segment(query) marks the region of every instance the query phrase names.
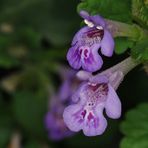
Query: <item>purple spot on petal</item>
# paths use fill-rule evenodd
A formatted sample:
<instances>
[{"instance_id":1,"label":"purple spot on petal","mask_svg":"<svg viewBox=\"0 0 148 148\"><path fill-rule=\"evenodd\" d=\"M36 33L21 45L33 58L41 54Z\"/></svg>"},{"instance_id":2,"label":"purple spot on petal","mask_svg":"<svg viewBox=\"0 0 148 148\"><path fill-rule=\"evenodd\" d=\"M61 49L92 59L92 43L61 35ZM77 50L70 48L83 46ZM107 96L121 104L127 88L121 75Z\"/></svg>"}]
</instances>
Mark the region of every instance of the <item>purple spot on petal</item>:
<instances>
[{"instance_id":1,"label":"purple spot on petal","mask_svg":"<svg viewBox=\"0 0 148 148\"><path fill-rule=\"evenodd\" d=\"M92 119L94 119L94 117L91 112L90 112L87 118L90 122Z\"/></svg>"},{"instance_id":2,"label":"purple spot on petal","mask_svg":"<svg viewBox=\"0 0 148 148\"><path fill-rule=\"evenodd\" d=\"M84 120L86 114L86 110L84 110L81 114Z\"/></svg>"},{"instance_id":3,"label":"purple spot on petal","mask_svg":"<svg viewBox=\"0 0 148 148\"><path fill-rule=\"evenodd\" d=\"M90 53L89 58L83 60L85 60L85 63L92 64L94 60L92 53Z\"/></svg>"},{"instance_id":4,"label":"purple spot on petal","mask_svg":"<svg viewBox=\"0 0 148 148\"><path fill-rule=\"evenodd\" d=\"M88 50L86 49L84 49L84 55L86 59L88 57L87 52L88 54Z\"/></svg>"},{"instance_id":5,"label":"purple spot on petal","mask_svg":"<svg viewBox=\"0 0 148 148\"><path fill-rule=\"evenodd\" d=\"M90 38L99 37L102 39L104 35L104 30L102 29L98 29L94 28L85 33L88 35L86 36Z\"/></svg>"}]
</instances>

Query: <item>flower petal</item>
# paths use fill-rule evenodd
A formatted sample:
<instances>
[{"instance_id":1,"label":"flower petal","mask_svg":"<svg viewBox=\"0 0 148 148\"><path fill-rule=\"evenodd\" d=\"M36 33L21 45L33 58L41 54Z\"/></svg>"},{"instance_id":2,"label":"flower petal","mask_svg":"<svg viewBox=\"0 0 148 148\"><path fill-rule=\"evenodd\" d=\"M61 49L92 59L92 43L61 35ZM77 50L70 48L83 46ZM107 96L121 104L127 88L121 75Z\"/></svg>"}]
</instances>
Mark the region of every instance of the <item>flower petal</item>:
<instances>
[{"instance_id":1,"label":"flower petal","mask_svg":"<svg viewBox=\"0 0 148 148\"><path fill-rule=\"evenodd\" d=\"M89 30L91 29L87 26L85 26L79 30L74 36L72 42L71 46L72 45L73 46L77 44L83 37L83 34Z\"/></svg>"},{"instance_id":2,"label":"flower petal","mask_svg":"<svg viewBox=\"0 0 148 148\"><path fill-rule=\"evenodd\" d=\"M88 12L87 12L83 10L81 10L79 14L83 19L85 19L89 20L89 16L90 17Z\"/></svg>"},{"instance_id":3,"label":"flower petal","mask_svg":"<svg viewBox=\"0 0 148 148\"><path fill-rule=\"evenodd\" d=\"M95 16L90 16L91 19L93 23L97 26L98 25L103 27L104 29L105 25L105 22L103 18L99 15L93 15Z\"/></svg>"},{"instance_id":4,"label":"flower petal","mask_svg":"<svg viewBox=\"0 0 148 148\"><path fill-rule=\"evenodd\" d=\"M89 79L92 75L92 73L82 70L78 72L77 73L76 75L78 79L81 80L85 81Z\"/></svg>"},{"instance_id":5,"label":"flower petal","mask_svg":"<svg viewBox=\"0 0 148 148\"><path fill-rule=\"evenodd\" d=\"M105 107L106 111L106 113L110 118L115 119L119 118L121 115L121 103L119 97L118 97L116 92L112 87L111 85L108 85L109 89L108 95Z\"/></svg>"},{"instance_id":6,"label":"flower petal","mask_svg":"<svg viewBox=\"0 0 148 148\"><path fill-rule=\"evenodd\" d=\"M71 98L74 103L77 103L78 102L80 98L79 99L80 94L80 90L78 88L75 92L75 94L74 92Z\"/></svg>"},{"instance_id":7,"label":"flower petal","mask_svg":"<svg viewBox=\"0 0 148 148\"><path fill-rule=\"evenodd\" d=\"M75 69L79 69L81 66L81 58L79 54L79 51L77 46L74 46L70 48L67 54L67 59L69 63L71 66L72 67Z\"/></svg>"},{"instance_id":8,"label":"flower petal","mask_svg":"<svg viewBox=\"0 0 148 148\"><path fill-rule=\"evenodd\" d=\"M101 53L106 56L111 57L113 54L114 46L114 42L113 38L110 33L106 30L104 30L104 36L101 43Z\"/></svg>"},{"instance_id":9,"label":"flower petal","mask_svg":"<svg viewBox=\"0 0 148 148\"><path fill-rule=\"evenodd\" d=\"M107 126L107 122L103 115L103 110L101 109L99 109L96 114L94 119L93 117L92 120L88 121L90 122L85 122L85 126L83 127L83 131L86 136L95 136L103 134Z\"/></svg>"},{"instance_id":10,"label":"flower petal","mask_svg":"<svg viewBox=\"0 0 148 148\"><path fill-rule=\"evenodd\" d=\"M83 60L82 63L82 68L87 71L92 72L94 72L98 70L102 67L103 63L103 61L101 57L98 53L97 50L93 49L92 50L94 51L90 51L89 57L88 58Z\"/></svg>"},{"instance_id":11,"label":"flower petal","mask_svg":"<svg viewBox=\"0 0 148 148\"><path fill-rule=\"evenodd\" d=\"M93 76L89 78L89 82L94 83L108 83L108 78L104 75L97 75Z\"/></svg>"},{"instance_id":12,"label":"flower petal","mask_svg":"<svg viewBox=\"0 0 148 148\"><path fill-rule=\"evenodd\" d=\"M80 115L82 110L83 110L82 106L78 104L74 104L76 105L71 105L65 108L63 115L63 117L64 121L68 128L72 131L77 132L81 130L83 125L83 119L81 119Z\"/></svg>"},{"instance_id":13,"label":"flower petal","mask_svg":"<svg viewBox=\"0 0 148 148\"><path fill-rule=\"evenodd\" d=\"M85 96L85 91L87 84L86 82L82 82L77 89L72 95L71 100L72 98L73 103L75 103L80 102L78 103L82 105L82 106L86 103L86 99L87 99Z\"/></svg>"},{"instance_id":14,"label":"flower petal","mask_svg":"<svg viewBox=\"0 0 148 148\"><path fill-rule=\"evenodd\" d=\"M59 93L59 98L63 101L67 101L65 100L69 99L70 96L72 92L70 87L71 85L69 80L66 80L62 85L60 88ZM65 92L66 92L66 93L65 94Z\"/></svg>"},{"instance_id":15,"label":"flower petal","mask_svg":"<svg viewBox=\"0 0 148 148\"><path fill-rule=\"evenodd\" d=\"M61 120L60 120L53 115L53 113L49 112L48 112L47 116L46 114L45 123L46 128L48 131L48 135L50 139L55 140L60 140L64 138L65 137L71 136L73 134L66 126L64 122L63 120L62 122L62 114L61 116Z\"/></svg>"},{"instance_id":16,"label":"flower petal","mask_svg":"<svg viewBox=\"0 0 148 148\"><path fill-rule=\"evenodd\" d=\"M45 124L45 126L47 129L54 128L52 127L56 128L56 125L52 123L56 122L55 121L54 117L51 112L48 112L45 117L45 122L44 120Z\"/></svg>"},{"instance_id":17,"label":"flower petal","mask_svg":"<svg viewBox=\"0 0 148 148\"><path fill-rule=\"evenodd\" d=\"M93 16L89 15L89 13L85 11L81 10L83 11L79 11L81 12L79 13L82 18L87 20L93 23L97 26L98 25L104 27L105 27L105 22L103 18L99 15L95 15Z\"/></svg>"}]
</instances>

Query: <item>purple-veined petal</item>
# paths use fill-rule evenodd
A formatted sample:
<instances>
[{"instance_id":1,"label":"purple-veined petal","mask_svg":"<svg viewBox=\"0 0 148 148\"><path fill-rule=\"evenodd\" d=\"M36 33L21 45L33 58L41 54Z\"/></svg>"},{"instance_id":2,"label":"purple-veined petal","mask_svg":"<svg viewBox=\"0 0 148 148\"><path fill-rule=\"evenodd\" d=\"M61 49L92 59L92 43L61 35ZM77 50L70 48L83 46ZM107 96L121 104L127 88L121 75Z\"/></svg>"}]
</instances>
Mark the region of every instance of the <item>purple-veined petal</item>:
<instances>
[{"instance_id":1,"label":"purple-veined petal","mask_svg":"<svg viewBox=\"0 0 148 148\"><path fill-rule=\"evenodd\" d=\"M116 92L112 87L110 84L108 85L109 89L107 99L105 107L106 113L110 118L115 119L119 118L121 115L121 103L119 98Z\"/></svg>"},{"instance_id":2,"label":"purple-veined petal","mask_svg":"<svg viewBox=\"0 0 148 148\"><path fill-rule=\"evenodd\" d=\"M114 46L114 42L113 38L110 33L106 30L104 30L104 36L101 42L101 53L106 56L111 57L113 54Z\"/></svg>"},{"instance_id":3,"label":"purple-veined petal","mask_svg":"<svg viewBox=\"0 0 148 148\"><path fill-rule=\"evenodd\" d=\"M87 71L92 72L94 72L98 70L102 67L103 63L103 61L101 57L98 53L97 50L93 49L93 51L90 51L89 57L88 58L84 58L84 60L82 62L82 68Z\"/></svg>"},{"instance_id":4,"label":"purple-veined petal","mask_svg":"<svg viewBox=\"0 0 148 148\"><path fill-rule=\"evenodd\" d=\"M64 122L65 122L68 128L72 131L77 132L81 130L83 125L83 119L81 119L81 112L83 109L81 105L79 104L74 104L76 105L71 105L65 108L63 115Z\"/></svg>"},{"instance_id":5,"label":"purple-veined petal","mask_svg":"<svg viewBox=\"0 0 148 148\"><path fill-rule=\"evenodd\" d=\"M79 30L74 36L71 44L73 46L77 44L83 37L83 34L89 30L90 28L87 26L85 26Z\"/></svg>"},{"instance_id":6,"label":"purple-veined petal","mask_svg":"<svg viewBox=\"0 0 148 148\"><path fill-rule=\"evenodd\" d=\"M70 65L75 69L80 69L81 65L81 56L79 54L79 48L80 47L74 46L70 48L67 54L67 59Z\"/></svg>"},{"instance_id":7,"label":"purple-veined petal","mask_svg":"<svg viewBox=\"0 0 148 148\"><path fill-rule=\"evenodd\" d=\"M86 136L95 136L103 134L107 126L107 122L103 115L103 109L100 105L100 108L96 108L94 112L95 118L93 118L93 116L88 115L89 122L85 122L85 124L83 128L83 131ZM98 105L97 107L99 107Z\"/></svg>"}]
</instances>

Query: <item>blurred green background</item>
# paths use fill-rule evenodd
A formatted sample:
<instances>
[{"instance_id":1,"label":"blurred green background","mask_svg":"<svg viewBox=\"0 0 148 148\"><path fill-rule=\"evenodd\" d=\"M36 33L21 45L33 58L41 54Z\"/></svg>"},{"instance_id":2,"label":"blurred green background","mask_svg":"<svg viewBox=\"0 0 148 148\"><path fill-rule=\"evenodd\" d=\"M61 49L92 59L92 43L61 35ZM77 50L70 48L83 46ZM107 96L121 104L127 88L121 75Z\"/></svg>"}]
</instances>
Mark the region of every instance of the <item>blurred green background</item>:
<instances>
[{"instance_id":1,"label":"blurred green background","mask_svg":"<svg viewBox=\"0 0 148 148\"><path fill-rule=\"evenodd\" d=\"M62 63L68 66L66 59L66 53L70 45L71 40L74 34L80 27L81 20L76 11L77 6L80 1L76 0L20 0L0 0L0 148L19 148L13 143L18 141L21 143L21 147L26 148L68 148L83 147L87 148L91 147L96 148L118 148L120 141L123 136L119 129L119 125L124 118L125 112L130 109L135 107L138 103L147 102L148 96L147 90L148 86L148 82L147 75L141 66L131 72L125 79L118 90L118 93L121 99L123 106L123 117L119 120L109 120L109 124L106 132L102 136L92 137L85 137L81 132L70 138L68 138L58 142L54 142L49 139L43 123L45 115L48 109L49 89L53 87L58 88L60 80L56 80L60 78L57 73L57 64ZM104 67L104 69L120 61L129 55L128 51L121 56L114 55L111 59L104 58L106 61Z\"/></svg>"}]
</instances>

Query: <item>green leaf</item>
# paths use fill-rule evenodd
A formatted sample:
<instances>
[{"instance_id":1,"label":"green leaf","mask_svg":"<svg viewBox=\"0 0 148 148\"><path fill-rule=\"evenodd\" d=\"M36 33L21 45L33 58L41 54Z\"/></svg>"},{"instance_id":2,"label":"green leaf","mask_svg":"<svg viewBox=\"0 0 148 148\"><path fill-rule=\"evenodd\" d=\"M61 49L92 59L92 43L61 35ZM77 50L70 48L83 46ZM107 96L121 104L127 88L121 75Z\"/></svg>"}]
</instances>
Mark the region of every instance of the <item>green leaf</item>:
<instances>
[{"instance_id":1,"label":"green leaf","mask_svg":"<svg viewBox=\"0 0 148 148\"><path fill-rule=\"evenodd\" d=\"M43 145L40 145L42 144L38 142L40 141L31 140L29 141L25 144L24 148L42 148Z\"/></svg>"},{"instance_id":2,"label":"green leaf","mask_svg":"<svg viewBox=\"0 0 148 148\"><path fill-rule=\"evenodd\" d=\"M147 39L145 39L140 41L132 48L131 53L132 57L136 59L137 61L144 62L148 61L148 43Z\"/></svg>"},{"instance_id":3,"label":"green leaf","mask_svg":"<svg viewBox=\"0 0 148 148\"><path fill-rule=\"evenodd\" d=\"M148 135L144 135L146 136L142 136L137 138L124 138L121 143L120 148L148 148Z\"/></svg>"},{"instance_id":4,"label":"green leaf","mask_svg":"<svg viewBox=\"0 0 148 148\"><path fill-rule=\"evenodd\" d=\"M14 26L16 30L21 30L25 27L32 28L37 32L43 37L48 38L48 39L52 44L59 45L63 44L68 43L72 33L74 31L76 23L76 20L78 20L78 18L75 12L75 7L78 3L74 0L69 1L69 0L62 1L56 0L20 0L13 0L13 4L11 0L2 0L0 7L1 12L0 15L0 22L7 22L11 24ZM62 9L65 8L67 9Z\"/></svg>"},{"instance_id":5,"label":"green leaf","mask_svg":"<svg viewBox=\"0 0 148 148\"><path fill-rule=\"evenodd\" d=\"M21 41L27 45L28 45L29 48L33 49L37 49L41 48L41 34L38 33L40 32L35 31L31 28L27 27L24 27L20 28L20 29L18 33L18 35L21 39Z\"/></svg>"},{"instance_id":6,"label":"green leaf","mask_svg":"<svg viewBox=\"0 0 148 148\"><path fill-rule=\"evenodd\" d=\"M131 1L129 0L123 0L125 1L121 0L84 0L86 1L82 1L78 6L78 11L83 10L85 10L92 14L99 14L106 18L120 21L125 22L131 22L131 11L130 9L131 5Z\"/></svg>"},{"instance_id":7,"label":"green leaf","mask_svg":"<svg viewBox=\"0 0 148 148\"><path fill-rule=\"evenodd\" d=\"M5 102L0 92L0 146L1 148L5 148L9 141L13 131L13 119L10 107L10 105L7 105L9 104Z\"/></svg>"},{"instance_id":8,"label":"green leaf","mask_svg":"<svg viewBox=\"0 0 148 148\"><path fill-rule=\"evenodd\" d=\"M131 41L126 38L118 37L119 38L115 38L115 51L117 54L121 54L125 52L128 48L132 48L133 44L134 44L133 41Z\"/></svg>"},{"instance_id":9,"label":"green leaf","mask_svg":"<svg viewBox=\"0 0 148 148\"><path fill-rule=\"evenodd\" d=\"M136 20L139 24L148 29L148 7L147 0L132 0L132 13L134 20Z\"/></svg>"},{"instance_id":10,"label":"green leaf","mask_svg":"<svg viewBox=\"0 0 148 148\"><path fill-rule=\"evenodd\" d=\"M18 66L20 63L18 62L20 61L15 58L11 56L7 53L3 52L3 54L1 51L0 56L0 66L6 68L10 68L14 66Z\"/></svg>"},{"instance_id":11,"label":"green leaf","mask_svg":"<svg viewBox=\"0 0 148 148\"><path fill-rule=\"evenodd\" d=\"M8 143L10 139L12 132L9 128L5 127L0 127L0 147L2 148L6 147L6 146Z\"/></svg>"},{"instance_id":12,"label":"green leaf","mask_svg":"<svg viewBox=\"0 0 148 148\"><path fill-rule=\"evenodd\" d=\"M44 95L40 96L35 93L28 92L24 91L20 91L16 93L15 92L14 97L13 108L14 114L16 118L16 119L20 125L21 126L22 126L25 131L31 133L31 135L37 136L42 138L43 137L46 135L44 129L44 118L47 108L47 97Z\"/></svg>"},{"instance_id":13,"label":"green leaf","mask_svg":"<svg viewBox=\"0 0 148 148\"><path fill-rule=\"evenodd\" d=\"M126 137L122 140L121 144L121 148L147 148L148 146L148 113L148 103L143 103L136 108L130 111L126 114L126 119L121 125L121 131Z\"/></svg>"}]
</instances>

